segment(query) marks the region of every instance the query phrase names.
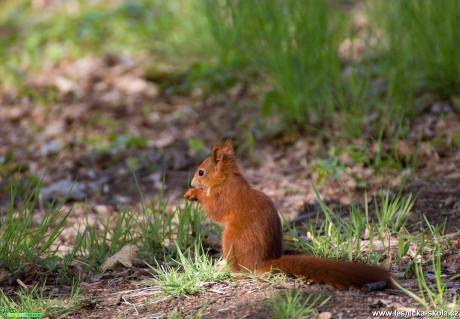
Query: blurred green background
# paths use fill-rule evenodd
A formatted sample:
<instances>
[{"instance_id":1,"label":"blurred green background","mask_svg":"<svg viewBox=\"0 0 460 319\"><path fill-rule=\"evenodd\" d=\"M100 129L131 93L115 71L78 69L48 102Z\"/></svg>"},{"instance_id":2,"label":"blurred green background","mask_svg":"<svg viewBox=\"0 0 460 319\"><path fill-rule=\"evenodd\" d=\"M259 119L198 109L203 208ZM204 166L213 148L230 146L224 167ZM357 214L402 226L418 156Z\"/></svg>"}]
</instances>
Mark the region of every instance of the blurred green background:
<instances>
[{"instance_id":1,"label":"blurred green background","mask_svg":"<svg viewBox=\"0 0 460 319\"><path fill-rule=\"evenodd\" d=\"M275 0L256 1L234 0L69 0L63 1L41 0L11 0L0 3L0 80L3 85L22 86L31 71L87 55L122 54L138 57L153 57L165 64L173 65L188 74L188 82L183 91L200 85L209 91L226 89L242 78L259 91L257 104L263 115L278 114L286 130L302 128L312 123L332 122L352 136L362 134L364 128L377 135L382 129L392 125L392 130L401 128L424 108L417 103L417 97L425 93L432 94L443 100L451 100L458 104L460 79L460 2L452 0L363 1Z\"/></svg>"}]
</instances>

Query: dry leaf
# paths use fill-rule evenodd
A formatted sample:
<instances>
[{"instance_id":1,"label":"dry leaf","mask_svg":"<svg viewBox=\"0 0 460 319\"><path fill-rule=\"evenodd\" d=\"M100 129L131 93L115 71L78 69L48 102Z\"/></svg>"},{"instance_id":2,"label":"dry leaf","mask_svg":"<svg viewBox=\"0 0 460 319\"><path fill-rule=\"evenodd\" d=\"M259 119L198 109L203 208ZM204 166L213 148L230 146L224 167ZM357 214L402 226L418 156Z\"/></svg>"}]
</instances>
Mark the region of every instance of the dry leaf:
<instances>
[{"instance_id":1,"label":"dry leaf","mask_svg":"<svg viewBox=\"0 0 460 319\"><path fill-rule=\"evenodd\" d=\"M363 234L362 235L362 239L365 240L369 240L370 238L370 225L367 225Z\"/></svg>"},{"instance_id":2,"label":"dry leaf","mask_svg":"<svg viewBox=\"0 0 460 319\"><path fill-rule=\"evenodd\" d=\"M16 278L16 281L19 285L23 287L26 292L30 291L29 290L29 286L26 285L22 280L18 278L17 280Z\"/></svg>"},{"instance_id":3,"label":"dry leaf","mask_svg":"<svg viewBox=\"0 0 460 319\"><path fill-rule=\"evenodd\" d=\"M383 260L381 264L380 263L380 268L384 269L388 271L392 270L391 269L391 262L390 258L386 258L388 259Z\"/></svg>"},{"instance_id":4,"label":"dry leaf","mask_svg":"<svg viewBox=\"0 0 460 319\"><path fill-rule=\"evenodd\" d=\"M332 313L330 312L323 312L319 313L316 317L318 319L328 319L332 317Z\"/></svg>"},{"instance_id":5,"label":"dry leaf","mask_svg":"<svg viewBox=\"0 0 460 319\"><path fill-rule=\"evenodd\" d=\"M139 248L135 245L128 244L122 248L119 252L112 256L107 259L100 267L103 272L109 269L118 269L122 267L120 266L131 267L132 265L132 260L138 257L138 252Z\"/></svg>"},{"instance_id":6,"label":"dry leaf","mask_svg":"<svg viewBox=\"0 0 460 319\"><path fill-rule=\"evenodd\" d=\"M411 235L409 233L405 228L401 227L399 231L401 234L406 235Z\"/></svg>"},{"instance_id":7,"label":"dry leaf","mask_svg":"<svg viewBox=\"0 0 460 319\"><path fill-rule=\"evenodd\" d=\"M404 256L401 258L403 262L403 263L407 265L412 259L411 257L406 255L407 256Z\"/></svg>"}]
</instances>

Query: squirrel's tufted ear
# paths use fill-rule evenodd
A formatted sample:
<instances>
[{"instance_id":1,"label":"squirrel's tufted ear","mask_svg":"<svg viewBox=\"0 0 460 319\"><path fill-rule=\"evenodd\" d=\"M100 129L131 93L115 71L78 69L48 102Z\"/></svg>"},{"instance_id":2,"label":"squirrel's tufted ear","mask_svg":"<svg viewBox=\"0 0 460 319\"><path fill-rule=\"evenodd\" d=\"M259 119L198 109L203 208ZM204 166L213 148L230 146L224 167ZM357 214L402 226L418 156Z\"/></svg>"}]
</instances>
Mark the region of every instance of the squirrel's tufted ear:
<instances>
[{"instance_id":1,"label":"squirrel's tufted ear","mask_svg":"<svg viewBox=\"0 0 460 319\"><path fill-rule=\"evenodd\" d=\"M221 144L220 143L216 143L213 148L211 157L213 162L216 163L220 161L222 161L224 154L223 148Z\"/></svg>"},{"instance_id":2,"label":"squirrel's tufted ear","mask_svg":"<svg viewBox=\"0 0 460 319\"><path fill-rule=\"evenodd\" d=\"M222 149L224 154L233 156L234 154L234 150L232 144L232 142L229 138L224 144Z\"/></svg>"}]
</instances>

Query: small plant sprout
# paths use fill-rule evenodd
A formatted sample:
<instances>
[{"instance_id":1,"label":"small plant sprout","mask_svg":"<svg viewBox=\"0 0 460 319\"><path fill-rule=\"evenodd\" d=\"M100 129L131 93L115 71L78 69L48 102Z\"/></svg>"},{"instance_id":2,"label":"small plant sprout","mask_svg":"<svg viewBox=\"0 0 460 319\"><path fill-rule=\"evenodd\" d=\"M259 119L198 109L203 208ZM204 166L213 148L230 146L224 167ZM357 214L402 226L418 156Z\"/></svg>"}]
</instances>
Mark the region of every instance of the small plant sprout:
<instances>
[{"instance_id":1,"label":"small plant sprout","mask_svg":"<svg viewBox=\"0 0 460 319\"><path fill-rule=\"evenodd\" d=\"M390 193L386 192L382 197L380 205L378 205L375 199L376 209L375 213L377 217L379 228L382 230L389 228L394 231L398 231L405 221L409 215L414 204L414 200L411 194L406 197L402 196L400 191L394 198L390 199Z\"/></svg>"}]
</instances>

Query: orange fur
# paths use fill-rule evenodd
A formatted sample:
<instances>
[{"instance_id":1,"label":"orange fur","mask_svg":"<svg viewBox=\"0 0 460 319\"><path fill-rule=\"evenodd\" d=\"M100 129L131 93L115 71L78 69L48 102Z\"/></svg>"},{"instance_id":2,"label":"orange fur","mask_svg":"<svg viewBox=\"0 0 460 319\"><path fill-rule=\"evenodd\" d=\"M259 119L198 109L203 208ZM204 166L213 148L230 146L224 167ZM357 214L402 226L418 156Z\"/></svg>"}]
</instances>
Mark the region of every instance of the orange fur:
<instances>
[{"instance_id":1,"label":"orange fur","mask_svg":"<svg viewBox=\"0 0 460 319\"><path fill-rule=\"evenodd\" d=\"M202 164L196 170L192 183L193 188L189 189L183 196L189 200L197 200L213 222L220 224L224 227L222 236L223 254L233 271L254 271L259 274L274 270L305 277L319 283L327 284L339 289L346 289L350 287L361 287L367 283L379 281L386 281L388 287L393 287L390 274L385 270L365 264L305 256L282 255L282 231L280 219L273 203L269 197L261 192L252 188L243 176L237 162L231 142L227 141L223 145L219 143L214 146L210 157L204 160Z\"/></svg>"}]
</instances>

